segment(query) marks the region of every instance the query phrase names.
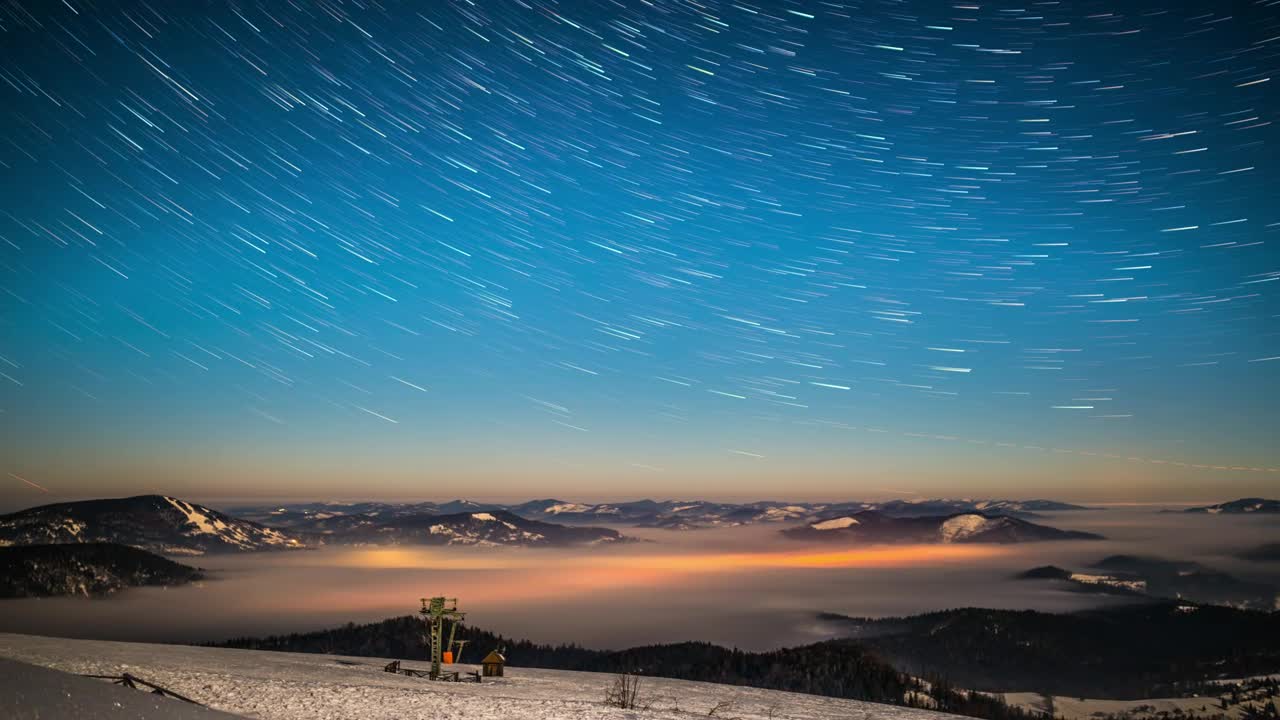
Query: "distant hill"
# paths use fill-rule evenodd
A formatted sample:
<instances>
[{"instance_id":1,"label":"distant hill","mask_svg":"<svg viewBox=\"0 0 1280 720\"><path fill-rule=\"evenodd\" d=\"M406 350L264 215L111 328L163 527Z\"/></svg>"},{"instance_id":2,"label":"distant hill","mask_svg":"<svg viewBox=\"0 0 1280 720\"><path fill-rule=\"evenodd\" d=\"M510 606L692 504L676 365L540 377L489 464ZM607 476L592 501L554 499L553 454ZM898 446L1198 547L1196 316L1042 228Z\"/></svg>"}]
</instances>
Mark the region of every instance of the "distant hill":
<instances>
[{"instance_id":1,"label":"distant hill","mask_svg":"<svg viewBox=\"0 0 1280 720\"><path fill-rule=\"evenodd\" d=\"M1257 498L1243 498L1214 505L1189 508L1183 511L1189 513L1228 514L1275 514L1280 513L1280 500Z\"/></svg>"},{"instance_id":2,"label":"distant hill","mask_svg":"<svg viewBox=\"0 0 1280 720\"><path fill-rule=\"evenodd\" d=\"M396 503L374 502L336 503L317 502L267 506L235 507L227 510L232 515L268 526L284 529L314 531L324 531L324 522L335 521L336 526L341 527L344 523L355 524L348 518L359 518L368 521L418 514L435 514L440 512L437 503Z\"/></svg>"},{"instance_id":3,"label":"distant hill","mask_svg":"<svg viewBox=\"0 0 1280 720\"><path fill-rule=\"evenodd\" d=\"M443 515L411 515L376 524L362 525L332 538L331 543L350 543L452 545L513 545L534 547L616 543L628 540L620 532L607 528L568 526L525 519L507 511L494 510Z\"/></svg>"},{"instance_id":4,"label":"distant hill","mask_svg":"<svg viewBox=\"0 0 1280 720\"><path fill-rule=\"evenodd\" d=\"M736 513L751 506L698 500L688 501L658 501L645 499L629 502L592 504L540 501L513 506L510 511L529 517L564 523L604 523L676 529L689 529L746 524L753 521L753 517Z\"/></svg>"},{"instance_id":5,"label":"distant hill","mask_svg":"<svg viewBox=\"0 0 1280 720\"><path fill-rule=\"evenodd\" d=\"M146 495L133 497L61 503L36 507L0 516L0 545L23 545L73 543L116 543L172 555L200 555L206 553L293 549L304 547L306 543L295 534L235 518L200 505L162 495Z\"/></svg>"},{"instance_id":6,"label":"distant hill","mask_svg":"<svg viewBox=\"0 0 1280 720\"><path fill-rule=\"evenodd\" d=\"M855 619L829 614L821 617L844 626L850 636L893 663L898 669L917 675L938 674L959 686L993 692L1032 692L1098 698L1176 697L1184 687L1195 686L1206 679L1243 677L1280 672L1280 614L1162 601L1065 614L968 608L890 619Z\"/></svg>"},{"instance_id":7,"label":"distant hill","mask_svg":"<svg viewBox=\"0 0 1280 720\"><path fill-rule=\"evenodd\" d=\"M1027 570L1016 575L1014 579L1034 580L1043 579L1068 580L1072 575L1071 571L1065 569L1057 566L1041 566Z\"/></svg>"},{"instance_id":8,"label":"distant hill","mask_svg":"<svg viewBox=\"0 0 1280 720\"><path fill-rule=\"evenodd\" d=\"M136 548L110 543L83 543L0 547L0 598L46 597L76 595L81 596L101 596L131 587L180 585L202 579L202 571Z\"/></svg>"},{"instance_id":9,"label":"distant hill","mask_svg":"<svg viewBox=\"0 0 1280 720\"><path fill-rule=\"evenodd\" d=\"M1124 555L1113 555L1098 562L1093 567L1123 579L1135 578L1144 583L1146 594L1156 597L1191 600L1197 602L1269 611L1277 609L1277 587L1271 584L1243 580L1226 573L1193 562Z\"/></svg>"},{"instance_id":10,"label":"distant hill","mask_svg":"<svg viewBox=\"0 0 1280 720\"><path fill-rule=\"evenodd\" d=\"M1087 572L1074 572L1053 566L1036 568L1018 575L1018 579L1048 579L1069 581L1071 587L1082 592L1187 600L1194 602L1266 611L1277 609L1278 587L1265 583L1242 580L1226 573L1191 562L1121 555L1113 555L1093 564Z\"/></svg>"},{"instance_id":11,"label":"distant hill","mask_svg":"<svg viewBox=\"0 0 1280 720\"><path fill-rule=\"evenodd\" d=\"M966 513L945 516L891 517L875 511L863 511L854 514L834 516L782 531L784 535L792 539L872 543L997 543L1004 544L1052 540L1083 539L1102 539L1099 535L1083 532L1062 530L1007 516Z\"/></svg>"},{"instance_id":12,"label":"distant hill","mask_svg":"<svg viewBox=\"0 0 1280 720\"><path fill-rule=\"evenodd\" d=\"M874 509L884 514L896 517L911 517L945 515L970 512L978 512L988 515L996 514L1022 518L1037 517L1040 513L1051 512L1079 511L1091 509L1084 506L1043 499L1019 501L1009 500L928 499L924 500L895 500L877 504Z\"/></svg>"}]
</instances>

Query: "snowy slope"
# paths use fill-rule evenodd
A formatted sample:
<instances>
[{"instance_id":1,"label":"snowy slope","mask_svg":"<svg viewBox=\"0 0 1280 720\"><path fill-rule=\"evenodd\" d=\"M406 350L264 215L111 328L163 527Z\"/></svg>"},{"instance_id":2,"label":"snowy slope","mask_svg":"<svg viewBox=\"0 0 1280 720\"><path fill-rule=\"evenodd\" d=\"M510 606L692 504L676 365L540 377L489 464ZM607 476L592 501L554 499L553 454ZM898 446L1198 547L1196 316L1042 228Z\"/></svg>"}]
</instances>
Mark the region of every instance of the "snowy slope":
<instances>
[{"instance_id":1,"label":"snowy slope","mask_svg":"<svg viewBox=\"0 0 1280 720\"><path fill-rule=\"evenodd\" d=\"M0 545L20 545L101 542L127 545L162 554L200 555L209 552L236 552L275 549L293 549L302 547L303 543L296 535L232 517L200 505L162 495L146 495L133 497L61 503L36 507L0 516Z\"/></svg>"},{"instance_id":2,"label":"snowy slope","mask_svg":"<svg viewBox=\"0 0 1280 720\"><path fill-rule=\"evenodd\" d=\"M841 529L860 524L858 520L852 517L846 516L840 517L814 523L810 526L815 530L826 530Z\"/></svg>"},{"instance_id":3,"label":"snowy slope","mask_svg":"<svg viewBox=\"0 0 1280 720\"><path fill-rule=\"evenodd\" d=\"M968 540L989 531L1000 524L1003 519L989 518L976 514L971 513L954 516L942 522L939 528L939 536L942 542L954 542Z\"/></svg>"},{"instance_id":4,"label":"snowy slope","mask_svg":"<svg viewBox=\"0 0 1280 720\"><path fill-rule=\"evenodd\" d=\"M205 708L178 700L121 686L99 679L88 678L0 657L0 717L10 720L99 720L106 717L115 720L232 720L243 717Z\"/></svg>"},{"instance_id":5,"label":"snowy slope","mask_svg":"<svg viewBox=\"0 0 1280 720\"><path fill-rule=\"evenodd\" d=\"M648 711L609 708L601 703L611 675L508 667L506 678L488 679L483 684L434 682L382 672L384 659L62 639L0 633L0 656L71 672L108 674L126 671L201 701L216 709L266 720L395 720L424 717L440 720L547 720L574 719L687 720L695 716L705 717L718 703L729 702L715 716L757 720L940 720L955 716L885 705L768 690L645 677L641 694L652 702ZM408 668L423 664L406 662Z\"/></svg>"}]
</instances>

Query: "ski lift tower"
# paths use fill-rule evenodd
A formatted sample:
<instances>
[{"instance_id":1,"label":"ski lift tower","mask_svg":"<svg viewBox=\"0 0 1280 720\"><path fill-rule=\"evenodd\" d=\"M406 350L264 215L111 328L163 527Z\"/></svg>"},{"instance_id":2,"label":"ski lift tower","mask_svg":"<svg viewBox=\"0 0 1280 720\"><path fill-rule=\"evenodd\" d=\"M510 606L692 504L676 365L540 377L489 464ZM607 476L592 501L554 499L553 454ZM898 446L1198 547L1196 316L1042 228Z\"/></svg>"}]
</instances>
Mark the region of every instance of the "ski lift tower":
<instances>
[{"instance_id":1,"label":"ski lift tower","mask_svg":"<svg viewBox=\"0 0 1280 720\"><path fill-rule=\"evenodd\" d=\"M431 657L431 667L429 677L434 680L441 677L443 657L446 648L452 648L454 643L454 634L459 623L464 619L465 613L457 611L457 598L434 597L421 599L422 607L420 612L428 626ZM444 623L447 619L450 623L448 644L443 642Z\"/></svg>"}]
</instances>

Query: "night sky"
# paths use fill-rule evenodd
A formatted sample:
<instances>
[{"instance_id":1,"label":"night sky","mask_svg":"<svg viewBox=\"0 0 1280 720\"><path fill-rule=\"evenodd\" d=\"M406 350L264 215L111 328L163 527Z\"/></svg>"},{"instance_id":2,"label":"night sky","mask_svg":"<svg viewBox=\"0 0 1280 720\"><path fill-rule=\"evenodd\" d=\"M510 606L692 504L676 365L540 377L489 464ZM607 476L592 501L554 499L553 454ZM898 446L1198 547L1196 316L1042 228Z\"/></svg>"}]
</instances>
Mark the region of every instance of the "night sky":
<instances>
[{"instance_id":1,"label":"night sky","mask_svg":"<svg viewBox=\"0 0 1280 720\"><path fill-rule=\"evenodd\" d=\"M1272 492L1280 484L1276 402L1280 397L1280 2L1033 2L1029 3L550 1L171 3L5 0L0 8L0 496L8 504L153 491L191 497L696 496L869 498L889 494L1042 496L1095 499L1215 499Z\"/></svg>"}]
</instances>

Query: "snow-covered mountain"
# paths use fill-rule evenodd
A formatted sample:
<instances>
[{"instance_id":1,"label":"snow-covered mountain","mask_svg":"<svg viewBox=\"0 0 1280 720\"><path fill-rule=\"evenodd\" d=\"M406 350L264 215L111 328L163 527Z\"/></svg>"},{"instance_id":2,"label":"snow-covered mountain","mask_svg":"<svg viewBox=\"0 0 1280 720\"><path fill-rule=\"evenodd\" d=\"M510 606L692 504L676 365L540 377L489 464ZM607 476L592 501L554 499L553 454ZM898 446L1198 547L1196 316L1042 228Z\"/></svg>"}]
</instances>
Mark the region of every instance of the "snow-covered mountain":
<instances>
[{"instance_id":1,"label":"snow-covered mountain","mask_svg":"<svg viewBox=\"0 0 1280 720\"><path fill-rule=\"evenodd\" d=\"M606 528L569 526L526 519L505 510L495 510L441 515L408 515L383 523L362 525L350 528L330 539L333 543L415 544L438 545L498 545L539 547L618 543L628 540L616 530Z\"/></svg>"},{"instance_id":2,"label":"snow-covered mountain","mask_svg":"<svg viewBox=\"0 0 1280 720\"><path fill-rule=\"evenodd\" d=\"M233 517L200 505L161 495L146 495L133 497L61 503L31 508L0 517L0 545L23 545L69 543L117 543L169 555L200 555L206 553L293 549L304 547L306 543L295 534Z\"/></svg>"},{"instance_id":3,"label":"snow-covered mountain","mask_svg":"<svg viewBox=\"0 0 1280 720\"><path fill-rule=\"evenodd\" d=\"M661 519L668 509L666 504L651 500L641 500L632 502L618 503L586 504L558 501L549 505L540 514L535 506L531 507L527 504L511 507L511 511L519 513L523 509L532 518L553 519L557 522L572 523L614 523L636 525L653 523Z\"/></svg>"},{"instance_id":4,"label":"snow-covered mountain","mask_svg":"<svg viewBox=\"0 0 1280 720\"><path fill-rule=\"evenodd\" d=\"M133 547L107 543L78 543L71 544L0 547L0 598L71 596L97 596L113 593L128 587L180 585L203 578L200 570Z\"/></svg>"},{"instance_id":5,"label":"snow-covered mountain","mask_svg":"<svg viewBox=\"0 0 1280 720\"><path fill-rule=\"evenodd\" d=\"M559 501L538 501L510 507L513 512L530 517L554 518L556 522L577 523L587 522L621 524L669 529L689 529L732 526L766 522L792 522L804 520L827 505L822 504L767 501L748 503L728 503L700 500L657 500L645 499L631 502L590 504Z\"/></svg>"},{"instance_id":6,"label":"snow-covered mountain","mask_svg":"<svg viewBox=\"0 0 1280 720\"><path fill-rule=\"evenodd\" d=\"M331 502L313 502L309 503L296 503L278 506L254 506L229 508L229 512L234 516L276 528L299 529L311 529L326 520L351 516L362 516L374 518L388 518L413 514L433 514L439 512L437 503L418 503L357 502L353 503Z\"/></svg>"},{"instance_id":7,"label":"snow-covered mountain","mask_svg":"<svg viewBox=\"0 0 1280 720\"><path fill-rule=\"evenodd\" d=\"M533 518L559 516L563 514L569 514L589 511L592 506L587 504L568 502L552 498L537 499L518 504L506 506L506 509L522 517Z\"/></svg>"},{"instance_id":8,"label":"snow-covered mountain","mask_svg":"<svg viewBox=\"0 0 1280 720\"><path fill-rule=\"evenodd\" d=\"M499 510L505 510L509 509L505 505L490 503L480 503L464 499L455 499L455 500L437 505L435 509L435 514L445 515L476 512L481 512Z\"/></svg>"},{"instance_id":9,"label":"snow-covered mountain","mask_svg":"<svg viewBox=\"0 0 1280 720\"><path fill-rule=\"evenodd\" d=\"M986 515L972 512L941 516L905 517L892 517L877 511L862 511L857 513L836 515L781 531L784 535L793 539L877 543L909 542L914 543L999 543L1004 544L1061 539L1100 539L1099 534L1062 530L1003 515Z\"/></svg>"},{"instance_id":10,"label":"snow-covered mountain","mask_svg":"<svg viewBox=\"0 0 1280 720\"><path fill-rule=\"evenodd\" d=\"M459 500L442 503L310 503L268 507L236 508L236 514L271 526L331 534L417 515L451 514L505 510L523 518L570 525L621 525L679 530L767 523L801 523L838 515L874 510L891 517L934 516L973 512L1004 515L1026 519L1038 517L1038 513L1088 509L1080 506L1049 500L934 499L828 503L772 501L733 503L698 500L642 500L614 503L584 503L551 498L506 505Z\"/></svg>"},{"instance_id":11,"label":"snow-covered mountain","mask_svg":"<svg viewBox=\"0 0 1280 720\"><path fill-rule=\"evenodd\" d=\"M1224 514L1280 514L1280 500L1257 498L1242 498L1236 500L1208 506L1188 508L1184 512L1193 513Z\"/></svg>"},{"instance_id":12,"label":"snow-covered mountain","mask_svg":"<svg viewBox=\"0 0 1280 720\"><path fill-rule=\"evenodd\" d=\"M1047 500L953 499L935 499L907 500L894 500L874 505L874 509L884 514L896 517L910 517L944 515L959 513L976 512L1027 518L1035 517L1044 512L1074 511L1089 509L1083 506Z\"/></svg>"}]
</instances>

